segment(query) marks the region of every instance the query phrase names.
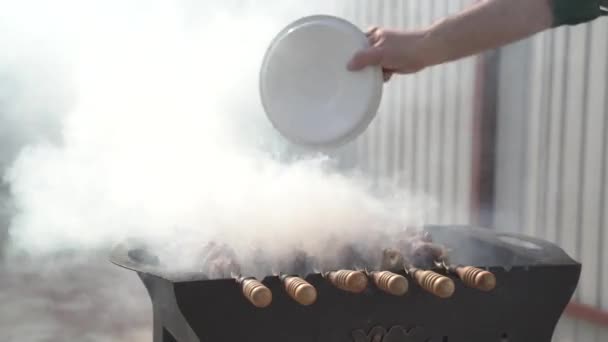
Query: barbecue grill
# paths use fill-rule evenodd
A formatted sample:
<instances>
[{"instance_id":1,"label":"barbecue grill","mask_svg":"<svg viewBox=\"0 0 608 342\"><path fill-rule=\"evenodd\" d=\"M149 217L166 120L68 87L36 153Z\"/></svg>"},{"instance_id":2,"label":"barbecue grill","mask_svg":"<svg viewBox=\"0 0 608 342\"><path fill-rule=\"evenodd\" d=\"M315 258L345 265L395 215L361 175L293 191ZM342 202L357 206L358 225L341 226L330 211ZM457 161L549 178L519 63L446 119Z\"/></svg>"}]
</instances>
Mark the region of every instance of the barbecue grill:
<instances>
[{"instance_id":1,"label":"barbecue grill","mask_svg":"<svg viewBox=\"0 0 608 342\"><path fill-rule=\"evenodd\" d=\"M157 257L150 251L123 245L115 248L111 261L120 266L137 272L146 287L153 304L153 330L154 342L238 342L246 341L283 342L380 342L479 342L502 341L527 342L550 342L556 325L576 287L580 276L581 265L569 257L563 250L551 243L526 236L500 233L488 229L466 226L426 226L425 230L432 236L433 241L446 247L450 252L450 262L455 265L468 265L494 274L496 285L490 290L482 290L466 285L465 278L436 265L429 269L454 281L453 294L444 298L425 290L406 269L396 273L408 279L407 292L403 295L394 295L382 290L372 282L361 292L346 291L334 285L322 274L309 274L302 277L318 291L316 301L308 306L298 303L287 293L282 277L271 275L259 281L272 292L272 302L264 307L257 307L243 295L242 284L234 279L221 279L209 280L197 274L173 274L159 270Z\"/></svg>"}]
</instances>

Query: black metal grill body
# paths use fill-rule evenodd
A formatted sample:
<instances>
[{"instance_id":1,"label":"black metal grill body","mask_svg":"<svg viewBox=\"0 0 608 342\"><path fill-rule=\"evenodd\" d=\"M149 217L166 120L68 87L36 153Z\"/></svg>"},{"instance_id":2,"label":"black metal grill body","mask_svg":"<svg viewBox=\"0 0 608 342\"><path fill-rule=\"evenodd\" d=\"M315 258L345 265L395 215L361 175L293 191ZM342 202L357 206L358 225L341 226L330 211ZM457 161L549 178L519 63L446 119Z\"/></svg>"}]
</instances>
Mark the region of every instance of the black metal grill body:
<instances>
[{"instance_id":1,"label":"black metal grill body","mask_svg":"<svg viewBox=\"0 0 608 342\"><path fill-rule=\"evenodd\" d=\"M306 279L316 287L319 295L316 303L307 307L301 306L287 295L277 277L267 277L263 281L273 292L273 303L265 309L254 308L242 295L239 285L233 280L198 280L161 275L132 262L117 253L112 258L116 264L137 271L149 292L153 304L154 326L154 342L240 342L244 341L285 342L365 342L369 341L436 342L484 342L501 341L524 342L550 342L556 325L576 287L580 276L581 265L570 258L557 246L544 241L516 235L499 234L485 229L461 226L428 226L433 240L450 248L450 261L455 264L476 266L494 272L498 285L491 293L465 287L458 278L451 275L456 285L456 291L450 299L440 299L423 290L409 276L410 288L404 297L391 296L371 287L362 294L351 294L335 288L318 274L307 275Z\"/></svg>"}]
</instances>

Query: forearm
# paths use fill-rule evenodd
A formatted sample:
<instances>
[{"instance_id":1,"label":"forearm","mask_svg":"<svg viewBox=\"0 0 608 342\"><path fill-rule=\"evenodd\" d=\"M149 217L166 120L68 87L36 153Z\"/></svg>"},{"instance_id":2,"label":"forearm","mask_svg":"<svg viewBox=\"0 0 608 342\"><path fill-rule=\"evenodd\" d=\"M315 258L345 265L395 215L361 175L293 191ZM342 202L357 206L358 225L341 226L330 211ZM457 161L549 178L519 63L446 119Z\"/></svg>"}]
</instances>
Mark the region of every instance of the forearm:
<instances>
[{"instance_id":1,"label":"forearm","mask_svg":"<svg viewBox=\"0 0 608 342\"><path fill-rule=\"evenodd\" d=\"M435 65L473 55L483 51L496 48L522 39L552 27L553 23L552 9L549 0L488 0L476 4L461 13L444 19L432 25L426 30L424 47L427 61L429 65Z\"/></svg>"}]
</instances>

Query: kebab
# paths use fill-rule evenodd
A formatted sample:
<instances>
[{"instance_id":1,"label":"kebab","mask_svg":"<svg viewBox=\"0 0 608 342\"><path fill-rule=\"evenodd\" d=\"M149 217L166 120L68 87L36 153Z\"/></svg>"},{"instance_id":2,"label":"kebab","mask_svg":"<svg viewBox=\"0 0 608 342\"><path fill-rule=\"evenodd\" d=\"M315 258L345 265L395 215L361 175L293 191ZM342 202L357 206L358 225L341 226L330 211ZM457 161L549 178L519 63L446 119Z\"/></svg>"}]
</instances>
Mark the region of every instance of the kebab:
<instances>
[{"instance_id":1,"label":"kebab","mask_svg":"<svg viewBox=\"0 0 608 342\"><path fill-rule=\"evenodd\" d=\"M494 289L496 285L496 281L495 277L492 273L472 266L450 265L448 261L448 257L445 248L433 243L431 236L426 232L421 235L422 238L418 240L411 240L411 247L413 258L419 263L430 267L430 263L437 267L445 269L448 273L457 275L460 280L468 287L484 291L490 291Z\"/></svg>"},{"instance_id":2,"label":"kebab","mask_svg":"<svg viewBox=\"0 0 608 342\"><path fill-rule=\"evenodd\" d=\"M443 259L437 262L437 266L444 268L448 272L457 275L467 287L473 288L487 292L492 291L496 286L496 278L491 272L471 266L451 265L447 263L446 259Z\"/></svg>"},{"instance_id":3,"label":"kebab","mask_svg":"<svg viewBox=\"0 0 608 342\"><path fill-rule=\"evenodd\" d=\"M412 257L419 263L428 266L432 263L435 267L443 268L447 273L454 274L468 287L477 289L488 292L494 289L496 285L496 281L495 277L492 273L472 266L450 265L448 261L448 257L445 248L433 243L432 238L428 232L423 232L419 240L410 240L410 246L412 253Z\"/></svg>"},{"instance_id":4,"label":"kebab","mask_svg":"<svg viewBox=\"0 0 608 342\"><path fill-rule=\"evenodd\" d=\"M408 289L408 283L406 278L400 275L387 271L368 271L367 267L371 265L377 265L370 253L365 253L353 245L348 245L341 249L340 255L343 259L341 264L346 264L353 265L355 270L340 270L326 273L325 277L336 287L352 293L362 293L368 286L369 280L371 280L377 288L389 294L399 296L404 295Z\"/></svg>"},{"instance_id":5,"label":"kebab","mask_svg":"<svg viewBox=\"0 0 608 342\"><path fill-rule=\"evenodd\" d=\"M448 298L453 295L455 288L454 282L449 278L432 271L420 269L414 266L411 262L407 261L401 253L393 249L385 249L383 252L383 261L382 268L389 270L404 270L409 275L425 290L440 298Z\"/></svg>"},{"instance_id":6,"label":"kebab","mask_svg":"<svg viewBox=\"0 0 608 342\"><path fill-rule=\"evenodd\" d=\"M368 284L368 279L365 273L361 271L347 270L340 270L336 271L332 271L323 273L323 277L327 279L331 284L340 289L348 292L355 293L361 293L367 288Z\"/></svg>"},{"instance_id":7,"label":"kebab","mask_svg":"<svg viewBox=\"0 0 608 342\"><path fill-rule=\"evenodd\" d=\"M406 258L400 253L394 256L393 262L401 262L406 272L416 280L422 288L441 298L448 298L452 296L455 290L455 285L452 279L428 269L435 265L435 261L443 258L446 254L446 250L440 245L433 243L431 235L425 231L418 230L409 234L408 239L401 241L401 245L407 256Z\"/></svg>"},{"instance_id":8,"label":"kebab","mask_svg":"<svg viewBox=\"0 0 608 342\"><path fill-rule=\"evenodd\" d=\"M224 244L220 245L210 241L203 249L201 256L202 260L202 267L201 271L207 276L211 278L233 278L240 285L242 292L246 299L259 308L264 308L269 306L272 301L272 293L269 288L253 277L242 276L240 267L235 254L231 248Z\"/></svg>"},{"instance_id":9,"label":"kebab","mask_svg":"<svg viewBox=\"0 0 608 342\"><path fill-rule=\"evenodd\" d=\"M317 298L317 292L315 288L309 283L303 279L297 276L292 275L280 274L279 278L282 282L286 291L290 297L300 304L306 306L313 304Z\"/></svg>"},{"instance_id":10,"label":"kebab","mask_svg":"<svg viewBox=\"0 0 608 342\"><path fill-rule=\"evenodd\" d=\"M322 277L335 287L343 291L356 294L364 292L368 286L368 279L365 273L360 266L366 265L367 262L360 251L353 245L348 244L343 246L337 250L337 254L332 256L324 255L324 260L321 260L315 269L329 269L330 271L320 272Z\"/></svg>"},{"instance_id":11,"label":"kebab","mask_svg":"<svg viewBox=\"0 0 608 342\"><path fill-rule=\"evenodd\" d=\"M403 296L408 290L409 284L406 278L401 275L394 273L390 271L374 271L372 272L368 272L368 276L372 279L376 287L385 292L392 295L399 296Z\"/></svg>"},{"instance_id":12,"label":"kebab","mask_svg":"<svg viewBox=\"0 0 608 342\"><path fill-rule=\"evenodd\" d=\"M365 250L365 252L359 251L353 246L347 249L349 250L355 262L368 266L372 266L377 270L371 271L365 270L366 276L372 281L376 288L380 289L382 291L391 295L400 296L404 295L408 291L409 285L407 279L403 276L381 268L378 271L378 267L382 262L376 258L377 254L377 249L374 248L373 251ZM372 246L377 246L377 243L371 243ZM383 240L387 238L384 236Z\"/></svg>"},{"instance_id":13,"label":"kebab","mask_svg":"<svg viewBox=\"0 0 608 342\"><path fill-rule=\"evenodd\" d=\"M288 295L294 300L300 304L306 306L313 304L317 299L318 295L316 290L313 285L297 275L299 274L303 275L308 273L310 269L308 256L304 251L296 250L293 255L293 260L289 260L288 265L283 265L279 268L291 271L289 273L275 272L272 273L280 279Z\"/></svg>"}]
</instances>

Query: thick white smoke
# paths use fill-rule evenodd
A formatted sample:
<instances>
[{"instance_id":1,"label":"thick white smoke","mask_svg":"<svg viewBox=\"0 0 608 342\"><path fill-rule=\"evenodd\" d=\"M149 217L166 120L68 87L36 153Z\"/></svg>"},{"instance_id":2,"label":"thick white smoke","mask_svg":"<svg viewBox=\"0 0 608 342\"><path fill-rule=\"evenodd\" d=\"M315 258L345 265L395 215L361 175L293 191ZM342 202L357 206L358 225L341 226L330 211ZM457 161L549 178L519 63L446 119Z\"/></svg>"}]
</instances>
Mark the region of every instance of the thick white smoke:
<instances>
[{"instance_id":1,"label":"thick white smoke","mask_svg":"<svg viewBox=\"0 0 608 342\"><path fill-rule=\"evenodd\" d=\"M23 149L6 176L18 211L10 226L10 246L35 254L52 253L66 249L93 249L105 247L130 237L159 241L223 239L233 245L269 243L267 246L299 244L310 251L334 235L360 240L377 229L397 228L414 223L419 214L411 199L373 197L364 181L330 172L321 160L314 159L283 164L273 158L273 152L261 148L277 136L268 126L258 100L257 85L259 65L269 41L285 24L299 16L314 13L314 6L286 10L292 4L276 1L261 7L242 2L242 7L221 3L196 10L170 1L147 2L101 2L73 7L71 2L49 24L36 26L48 31L43 37L66 65L65 82L71 86L70 108L61 114L62 134L60 144L45 142L32 144Z\"/></svg>"},{"instance_id":2,"label":"thick white smoke","mask_svg":"<svg viewBox=\"0 0 608 342\"><path fill-rule=\"evenodd\" d=\"M281 163L282 139L270 128L257 98L258 68L268 43L282 27L298 17L320 12L332 13L327 1L176 1L165 0L41 1L0 2L0 69L19 80L19 97L0 93L2 124L9 121L6 138L25 146L3 160L12 163L4 174L15 212L10 221L8 248L10 256L29 256L25 274L42 272L48 265L49 257L68 250L79 255L105 250L127 238L134 237L175 248L175 261L192 262L196 249L210 239L224 240L244 253L259 245L277 257L294 245L319 254L333 237L360 242L373 233L420 223L423 208L405 192L395 188L387 194L373 195L365 179L334 172L325 156ZM94 288L95 277L116 277L115 273L100 272L72 280L85 290ZM83 273L105 260L66 266L64 258L60 269ZM90 296L108 298L118 283L104 282ZM41 332L32 341L67 337L50 328ZM17 286L7 286L14 296L36 296ZM25 276L9 264L7 273L18 279ZM59 276L55 274L52 287L64 288ZM45 322L55 327L63 322ZM74 332L69 338L83 337ZM44 297L44 291L31 290Z\"/></svg>"}]
</instances>

